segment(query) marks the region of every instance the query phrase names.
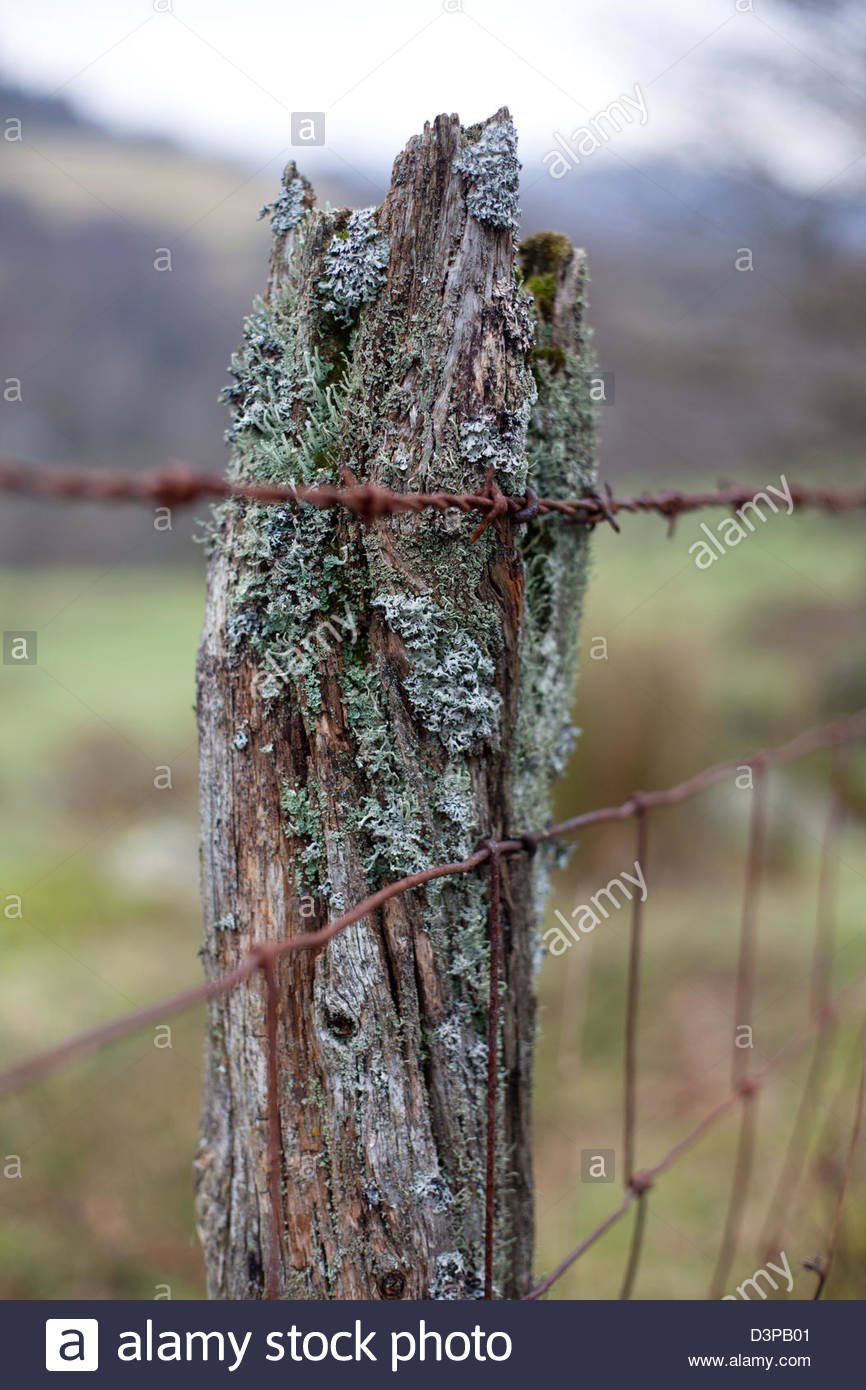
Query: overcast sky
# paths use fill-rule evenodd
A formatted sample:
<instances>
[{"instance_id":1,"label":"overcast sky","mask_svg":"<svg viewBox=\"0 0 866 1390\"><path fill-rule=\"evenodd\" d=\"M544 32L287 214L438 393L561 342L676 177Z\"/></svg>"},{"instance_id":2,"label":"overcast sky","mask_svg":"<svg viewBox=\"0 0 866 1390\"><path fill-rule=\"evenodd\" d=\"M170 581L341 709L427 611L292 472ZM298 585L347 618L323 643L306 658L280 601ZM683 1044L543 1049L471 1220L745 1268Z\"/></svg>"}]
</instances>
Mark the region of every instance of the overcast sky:
<instances>
[{"instance_id":1,"label":"overcast sky","mask_svg":"<svg viewBox=\"0 0 866 1390\"><path fill-rule=\"evenodd\" d=\"M407 138L439 111L456 111L467 124L507 104L516 118L525 169L544 175L543 155L614 99L638 89L647 110L594 157L640 163L663 154L719 163L734 150L806 191L833 178L857 153L843 129L759 79L762 67L811 63L809 34L768 0L414 0L94 0L7 1L0 22L3 70L10 79L67 96L87 113L126 128L151 131L249 163L262 164L286 154L291 111L326 112L326 149L304 152L304 168L314 175L318 159L381 173Z\"/></svg>"}]
</instances>

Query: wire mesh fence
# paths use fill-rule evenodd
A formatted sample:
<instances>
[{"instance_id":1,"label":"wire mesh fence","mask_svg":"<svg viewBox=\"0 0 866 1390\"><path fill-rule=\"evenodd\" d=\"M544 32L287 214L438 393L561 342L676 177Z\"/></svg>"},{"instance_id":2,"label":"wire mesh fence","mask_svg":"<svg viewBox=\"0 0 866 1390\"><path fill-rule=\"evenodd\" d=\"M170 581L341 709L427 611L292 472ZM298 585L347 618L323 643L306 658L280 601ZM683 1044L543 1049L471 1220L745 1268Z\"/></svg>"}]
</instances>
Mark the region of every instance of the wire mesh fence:
<instances>
[{"instance_id":1,"label":"wire mesh fence","mask_svg":"<svg viewBox=\"0 0 866 1390\"><path fill-rule=\"evenodd\" d=\"M739 1111L738 1140L725 1217L708 1297L721 1298L738 1246L753 1169L757 1121L756 1098L786 1062L813 1044L806 1080L762 1233L762 1245L770 1249L780 1230L785 1203L802 1178L805 1133L828 1075L829 1039L843 1012L863 1005L864 973L833 996L831 986L835 947L835 873L848 796L848 767L851 747L866 736L866 710L805 731L783 745L716 764L667 789L636 793L618 805L592 810L500 840L484 839L467 859L426 868L380 888L318 930L256 944L236 966L219 977L92 1028L0 1070L0 1098L28 1087L79 1057L203 1003L260 981L264 996L270 1225L265 1297L279 1298L286 1261L282 1209L283 1155L279 1105L278 1032L280 997L277 962L292 952L320 952L334 937L356 923L372 923L383 904L437 879L484 871L488 872L489 976L484 1271L484 1298L495 1297L496 1128L499 1080L501 939L500 909L503 862L605 822L633 822L636 836L636 862L647 872L651 814L684 802L748 769L751 774L751 805L735 983L735 1019L749 1029L754 1015L759 901L766 850L768 780L773 770L824 750L832 751L833 768L820 856L818 906L811 970L809 1018L761 1068L751 1069L748 1051L733 1041L730 1092L648 1168L636 1167L640 1090L639 1020L640 1016L645 895L632 898L623 1035L623 1114L624 1191L619 1204L524 1297L538 1300L610 1230L636 1208L619 1297L631 1298L639 1275L651 1190L668 1171L729 1113ZM361 518L434 508L481 512L480 528L508 517L515 523L552 513L586 525L615 521L617 511L656 512L673 522L680 514L709 506L738 507L756 495L742 488L617 499L610 492L564 502L537 498L530 490L521 498L505 498L489 477L482 493L397 494L347 480L346 486L314 488L236 484L176 467L144 477L42 469L0 460L0 490L46 497L182 505L205 496L345 507ZM866 1102L866 1054L864 1050L850 1126L850 1136L823 1254L806 1262L816 1276L815 1298L821 1298L838 1248ZM819 506L835 513L866 505L866 489L839 490L792 487L794 506Z\"/></svg>"}]
</instances>

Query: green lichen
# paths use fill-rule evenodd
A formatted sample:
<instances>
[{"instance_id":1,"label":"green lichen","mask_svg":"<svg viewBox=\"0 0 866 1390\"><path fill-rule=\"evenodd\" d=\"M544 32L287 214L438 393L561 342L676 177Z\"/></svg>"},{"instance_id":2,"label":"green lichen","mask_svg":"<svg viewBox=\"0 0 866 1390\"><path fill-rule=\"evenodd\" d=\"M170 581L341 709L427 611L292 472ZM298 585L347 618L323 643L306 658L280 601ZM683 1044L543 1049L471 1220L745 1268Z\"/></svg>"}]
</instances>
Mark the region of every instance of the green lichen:
<instances>
[{"instance_id":1,"label":"green lichen","mask_svg":"<svg viewBox=\"0 0 866 1390\"><path fill-rule=\"evenodd\" d=\"M520 243L519 252L520 267L525 277L541 276L551 274L556 276L562 264L570 260L573 254L573 247L568 237L560 233L544 231L526 238Z\"/></svg>"},{"instance_id":2,"label":"green lichen","mask_svg":"<svg viewBox=\"0 0 866 1390\"><path fill-rule=\"evenodd\" d=\"M346 549L337 541L337 517L333 512L302 506L234 505L233 553L238 567L227 637L233 651L252 650L261 660L260 696L271 701L290 689L302 689L312 708L321 707L321 696L315 676L324 652L356 636L353 613L356 590ZM334 363L343 360L342 352L297 351L290 295L267 307L260 300L245 325L245 343L231 363L236 382L223 394L233 408L233 424L227 435L233 446L233 471L236 477L286 483L323 483L336 481L344 387L334 376Z\"/></svg>"},{"instance_id":3,"label":"green lichen","mask_svg":"<svg viewBox=\"0 0 866 1390\"><path fill-rule=\"evenodd\" d=\"M388 259L388 242L376 228L376 209L371 207L351 213L346 224L335 233L325 258L324 275L319 287L323 293L325 307L337 323L349 324L361 306L375 298L384 281Z\"/></svg>"},{"instance_id":4,"label":"green lichen","mask_svg":"<svg viewBox=\"0 0 866 1390\"><path fill-rule=\"evenodd\" d=\"M523 241L518 249L523 283L527 292L532 295L538 316L546 325L552 322L560 268L571 260L573 249L568 238L559 233L541 232ZM535 358L546 349L536 349Z\"/></svg>"},{"instance_id":5,"label":"green lichen","mask_svg":"<svg viewBox=\"0 0 866 1390\"><path fill-rule=\"evenodd\" d=\"M435 789L433 803L436 810L442 814L462 838L453 840L455 852L469 851L472 836L477 824L475 805L473 800L471 775L465 763L452 761L447 765Z\"/></svg>"},{"instance_id":6,"label":"green lichen","mask_svg":"<svg viewBox=\"0 0 866 1390\"><path fill-rule=\"evenodd\" d=\"M533 347L531 355L533 374L537 387L545 382L537 364L547 363L553 373L566 365L566 355L563 349L554 345L541 347Z\"/></svg>"},{"instance_id":7,"label":"green lichen","mask_svg":"<svg viewBox=\"0 0 866 1390\"><path fill-rule=\"evenodd\" d=\"M502 698L494 686L495 668L489 656L468 633L456 625L452 616L425 595L388 594L374 598L371 606L382 610L390 627L403 638L410 660L410 672L404 683L406 691L423 727L438 737L450 755L469 751L481 741L496 743Z\"/></svg>"},{"instance_id":8,"label":"green lichen","mask_svg":"<svg viewBox=\"0 0 866 1390\"><path fill-rule=\"evenodd\" d=\"M355 741L357 767L364 773L370 792L347 812L346 827L351 834L361 833L369 845L363 865L368 881L376 882L390 874L401 877L427 866L428 847L425 843L420 804L414 789L407 785L403 766L394 746L392 732L383 708L381 683L374 672L354 658L345 665L343 694L346 716Z\"/></svg>"},{"instance_id":9,"label":"green lichen","mask_svg":"<svg viewBox=\"0 0 866 1390\"><path fill-rule=\"evenodd\" d=\"M548 322L552 319L557 287L556 275L550 272L531 276L525 282L527 292L531 294L542 317Z\"/></svg>"},{"instance_id":10,"label":"green lichen","mask_svg":"<svg viewBox=\"0 0 866 1390\"><path fill-rule=\"evenodd\" d=\"M305 887L313 889L318 894L328 896L330 885L323 881L323 869L325 861L325 834L321 808L311 795L315 796L315 788L295 788L284 780L281 801L285 833L292 839L306 844L298 844L293 859L295 870L296 886L300 893Z\"/></svg>"},{"instance_id":11,"label":"green lichen","mask_svg":"<svg viewBox=\"0 0 866 1390\"><path fill-rule=\"evenodd\" d=\"M299 837L315 836L321 833L321 820L318 809L311 802L308 788L294 788L284 780L281 802L287 832L292 836Z\"/></svg>"},{"instance_id":12,"label":"green lichen","mask_svg":"<svg viewBox=\"0 0 866 1390\"><path fill-rule=\"evenodd\" d=\"M430 866L438 854L446 860L467 855L480 830L471 793L471 776L464 760L452 760L434 784L425 788L408 780L405 766L396 747L379 677L354 658L345 665L343 691L346 715L354 740L357 765L364 775L371 791L347 812L346 826L351 833L361 832L370 844L363 866L369 882L376 883L384 878L404 876ZM431 818L421 799L423 791L439 814ZM428 890L432 901L442 892L442 885L432 884Z\"/></svg>"}]
</instances>

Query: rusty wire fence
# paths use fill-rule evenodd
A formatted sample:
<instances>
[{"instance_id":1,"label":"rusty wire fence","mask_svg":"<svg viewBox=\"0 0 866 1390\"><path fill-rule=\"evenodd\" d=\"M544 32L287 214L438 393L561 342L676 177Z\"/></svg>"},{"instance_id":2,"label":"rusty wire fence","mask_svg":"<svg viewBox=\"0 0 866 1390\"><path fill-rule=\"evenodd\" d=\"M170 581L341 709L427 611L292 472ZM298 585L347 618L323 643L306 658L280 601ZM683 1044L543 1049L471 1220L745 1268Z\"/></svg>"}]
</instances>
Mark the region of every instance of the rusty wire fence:
<instances>
[{"instance_id":1,"label":"rusty wire fence","mask_svg":"<svg viewBox=\"0 0 866 1390\"><path fill-rule=\"evenodd\" d=\"M806 1078L761 1235L762 1248L771 1249L781 1229L785 1207L803 1177L807 1133L828 1075L832 1032L845 1012L866 1006L866 971L835 995L830 992L835 948L835 883L839 841L845 818L851 749L866 736L866 710L805 731L783 745L713 765L668 789L633 794L621 804L594 810L502 840L486 839L466 860L431 867L384 886L318 930L256 945L234 968L220 976L77 1035L0 1070L0 1098L30 1086L75 1059L260 978L264 992L270 1228L265 1298L279 1298L285 1259L282 1207L282 1147L278 1087L279 959L299 951L320 952L333 937L374 914L385 902L440 878L485 871L488 877L489 971L486 1177L485 1188L484 1299L494 1299L496 1178L495 1139L498 1098L499 1005L501 948L500 893L504 859L535 854L541 843L562 840L600 823L629 821L634 825L637 863L648 864L651 813L685 802L748 768L751 773L751 804L735 982L735 1019L750 1028L754 1016L758 910L765 855L768 783L772 770L828 749L832 754L832 771L820 858L818 900L807 1020L761 1068L751 1068L747 1051L733 1042L729 1093L649 1167L638 1169L635 1159L639 1114L639 1050L644 901L639 894L632 899L624 1023L622 1124L625 1187L619 1204L524 1297L538 1300L609 1231L635 1209L620 1296L631 1298L639 1272L650 1195L656 1183L726 1115L739 1111L738 1139L722 1235L707 1297L722 1297L738 1245L754 1168L758 1094L790 1060L812 1046ZM383 515L431 509L482 513L472 540L489 524L524 524L551 515L566 524L618 526L618 512L653 512L674 523L680 515L715 505L733 510L753 502L755 490L732 486L712 492L670 492L619 499L608 489L572 499L504 496L489 473L482 491L473 494L399 493L360 483L347 473L342 487L236 483L176 464L147 475L112 474L61 468L34 468L18 460L0 459L0 491L62 500L127 501L178 507L205 497L345 508L366 522ZM866 1052L864 1048L850 1121L849 1138L823 1252L803 1263L816 1275L815 1299L821 1298L838 1248L866 1106ZM819 507L831 513L866 507L866 488L842 490L791 486L792 508Z\"/></svg>"}]
</instances>

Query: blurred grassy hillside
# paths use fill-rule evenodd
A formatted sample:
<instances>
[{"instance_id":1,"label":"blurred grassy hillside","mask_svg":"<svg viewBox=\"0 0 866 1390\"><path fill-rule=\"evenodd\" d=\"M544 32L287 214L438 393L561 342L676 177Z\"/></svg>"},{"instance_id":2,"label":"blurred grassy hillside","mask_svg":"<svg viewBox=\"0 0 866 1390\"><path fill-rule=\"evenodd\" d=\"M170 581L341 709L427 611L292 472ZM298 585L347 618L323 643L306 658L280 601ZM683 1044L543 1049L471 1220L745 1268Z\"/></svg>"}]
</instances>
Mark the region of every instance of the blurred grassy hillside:
<instances>
[{"instance_id":1,"label":"blurred grassy hillside","mask_svg":"<svg viewBox=\"0 0 866 1390\"><path fill-rule=\"evenodd\" d=\"M0 906L20 894L24 920L0 916L0 1056L12 1059L199 979L193 670L204 584L195 572L115 568L5 571L0 578L3 628L38 632L38 663L31 667L0 667ZM585 733L558 799L562 813L610 803L634 791L668 785L715 759L784 739L806 725L866 704L862 627L866 558L858 518L777 518L701 574L687 552L699 524L685 517L671 540L654 518L625 518L622 536L599 530L583 635L583 667L576 712ZM0 1180L0 1291L8 1297L201 1297L202 1275L192 1222L190 1168L197 1130L202 1018L196 1014L174 1021L169 1042L146 1031L0 1106L0 1157L20 1156L22 1177ZM722 786L703 798L653 818L647 876L646 969L640 1036L639 1164L650 1164L725 1092L730 1059L733 970L747 813L747 795ZM618 1186L580 1183L580 1150L618 1147L627 916L619 914L543 972L536 1117L540 1272L549 1268L618 1201ZM818 847L824 810L827 758L818 756L773 778L767 877L762 907L755 1059L767 1058L806 1015ZM728 1120L653 1192L638 1297L703 1298L719 1236L736 1132ZM831 1082L814 1121L804 1200L793 1205L784 1237L800 1298L810 1296L815 1282L797 1263L822 1248L850 1123L857 1016L840 1026ZM794 1115L806 1055L762 1096L758 1166L734 1286L758 1268L757 1229ZM840 855L838 986L865 967L863 813L866 808L866 762L859 756L852 769L854 807ZM588 831L557 883L553 905L566 912L634 861L632 827ZM616 1297L628 1229L623 1223L558 1286L559 1297ZM831 1297L862 1296L866 1277L863 1165L858 1166Z\"/></svg>"}]
</instances>

